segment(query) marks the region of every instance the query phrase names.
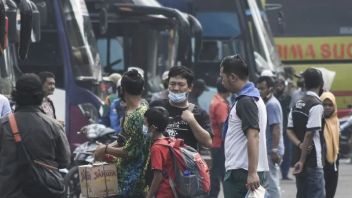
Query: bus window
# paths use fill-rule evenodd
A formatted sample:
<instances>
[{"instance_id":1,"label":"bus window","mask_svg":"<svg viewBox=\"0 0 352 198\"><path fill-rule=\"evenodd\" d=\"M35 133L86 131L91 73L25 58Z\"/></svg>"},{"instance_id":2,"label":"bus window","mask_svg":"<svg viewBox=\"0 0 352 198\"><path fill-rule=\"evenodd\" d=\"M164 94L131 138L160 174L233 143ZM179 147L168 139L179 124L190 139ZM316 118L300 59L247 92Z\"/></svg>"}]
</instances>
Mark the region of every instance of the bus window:
<instances>
[{"instance_id":1,"label":"bus window","mask_svg":"<svg viewBox=\"0 0 352 198\"><path fill-rule=\"evenodd\" d=\"M123 42L123 37L118 36L114 38L101 38L97 39L97 43L98 49L100 53L101 59L101 64L103 65L104 71L109 72L107 73L119 72L123 71L125 65L124 61ZM108 50L108 46L110 46L110 50Z\"/></svg>"}]
</instances>

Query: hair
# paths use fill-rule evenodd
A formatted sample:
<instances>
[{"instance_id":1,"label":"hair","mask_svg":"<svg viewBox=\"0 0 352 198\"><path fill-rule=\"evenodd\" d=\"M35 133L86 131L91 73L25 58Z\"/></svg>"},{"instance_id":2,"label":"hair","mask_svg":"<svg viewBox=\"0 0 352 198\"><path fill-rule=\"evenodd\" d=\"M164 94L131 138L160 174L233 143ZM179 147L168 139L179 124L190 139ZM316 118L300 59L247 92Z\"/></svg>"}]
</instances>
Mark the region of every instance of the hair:
<instances>
[{"instance_id":1,"label":"hair","mask_svg":"<svg viewBox=\"0 0 352 198\"><path fill-rule=\"evenodd\" d=\"M314 89L316 88L320 88L318 87L323 86L324 83L323 79L322 74L319 70L313 68L309 68L305 70L303 74L305 88L308 90Z\"/></svg>"},{"instance_id":2,"label":"hair","mask_svg":"<svg viewBox=\"0 0 352 198\"><path fill-rule=\"evenodd\" d=\"M121 83L122 91L124 91L131 95L141 95L143 91L144 84L144 80L140 73L137 70L133 69L132 70L125 72L122 78Z\"/></svg>"},{"instance_id":3,"label":"hair","mask_svg":"<svg viewBox=\"0 0 352 198\"><path fill-rule=\"evenodd\" d=\"M17 106L37 106L41 105L44 95L42 88L42 83L38 75L37 75L33 73L29 73L27 74L23 74L16 82L16 86L14 90L12 91L11 95Z\"/></svg>"},{"instance_id":4,"label":"hair","mask_svg":"<svg viewBox=\"0 0 352 198\"><path fill-rule=\"evenodd\" d=\"M266 82L266 84L268 88L273 87L274 87L274 81L272 77L266 76L260 76L257 81L257 83Z\"/></svg>"},{"instance_id":5,"label":"hair","mask_svg":"<svg viewBox=\"0 0 352 198\"><path fill-rule=\"evenodd\" d=\"M229 92L228 89L226 89L222 83L222 79L220 78L218 78L216 82L216 86L218 94L219 93L225 93Z\"/></svg>"},{"instance_id":6,"label":"hair","mask_svg":"<svg viewBox=\"0 0 352 198\"><path fill-rule=\"evenodd\" d=\"M55 76L52 72L44 71L39 73L38 74L38 75L43 85L46 81L47 79L48 78L54 78L55 80Z\"/></svg>"},{"instance_id":7,"label":"hair","mask_svg":"<svg viewBox=\"0 0 352 198\"><path fill-rule=\"evenodd\" d=\"M181 77L186 79L187 81L188 86L192 86L193 84L194 79L194 75L192 71L188 68L184 66L173 66L169 71L168 78L168 82L171 77L181 76Z\"/></svg>"},{"instance_id":8,"label":"hair","mask_svg":"<svg viewBox=\"0 0 352 198\"><path fill-rule=\"evenodd\" d=\"M146 119L149 125L152 125L156 127L158 132L159 132L163 133L165 130L169 122L169 114L167 110L163 107L159 106L149 108L145 113L144 116Z\"/></svg>"},{"instance_id":9,"label":"hair","mask_svg":"<svg viewBox=\"0 0 352 198\"><path fill-rule=\"evenodd\" d=\"M236 74L241 80L247 80L249 75L249 70L247 65L244 61L240 56L240 55L237 54L232 56L227 56L222 59L220 66L223 68L223 72L228 75L232 73Z\"/></svg>"}]
</instances>

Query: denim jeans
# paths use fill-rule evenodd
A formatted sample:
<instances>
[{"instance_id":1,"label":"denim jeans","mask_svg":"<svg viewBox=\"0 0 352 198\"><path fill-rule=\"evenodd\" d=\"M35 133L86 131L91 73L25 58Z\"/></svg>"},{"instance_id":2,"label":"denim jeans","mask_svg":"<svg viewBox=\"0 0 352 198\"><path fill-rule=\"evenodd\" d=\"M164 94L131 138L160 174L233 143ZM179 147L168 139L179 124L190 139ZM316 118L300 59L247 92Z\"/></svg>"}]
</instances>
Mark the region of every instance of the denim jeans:
<instances>
[{"instance_id":1,"label":"denim jeans","mask_svg":"<svg viewBox=\"0 0 352 198\"><path fill-rule=\"evenodd\" d=\"M211 181L211 189L209 195L210 198L217 198L220 190L220 183L222 183L224 176L225 170L224 163L225 165L224 146L219 147L221 148L213 148L211 149L212 161L212 165L210 177Z\"/></svg>"},{"instance_id":2,"label":"denim jeans","mask_svg":"<svg viewBox=\"0 0 352 198\"><path fill-rule=\"evenodd\" d=\"M280 180L280 167L278 164L274 164L271 159L271 156L269 155L268 154L269 171L267 172L265 172L265 178L264 187L266 190L265 197L268 198L279 198L281 197Z\"/></svg>"},{"instance_id":3,"label":"denim jeans","mask_svg":"<svg viewBox=\"0 0 352 198\"><path fill-rule=\"evenodd\" d=\"M305 167L301 173L297 175L296 176L296 182L297 192L296 197L299 198L324 198L325 196L325 184L323 168L315 168Z\"/></svg>"}]
</instances>

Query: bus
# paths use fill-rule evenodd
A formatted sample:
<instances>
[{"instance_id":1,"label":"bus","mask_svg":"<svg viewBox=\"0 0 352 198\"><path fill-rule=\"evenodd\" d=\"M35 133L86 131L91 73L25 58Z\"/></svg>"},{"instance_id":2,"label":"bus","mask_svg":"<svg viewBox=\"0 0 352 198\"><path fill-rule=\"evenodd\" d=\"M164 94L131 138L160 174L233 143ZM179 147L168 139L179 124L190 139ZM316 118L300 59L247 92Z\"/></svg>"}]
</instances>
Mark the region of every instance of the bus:
<instances>
[{"instance_id":1,"label":"bus","mask_svg":"<svg viewBox=\"0 0 352 198\"><path fill-rule=\"evenodd\" d=\"M208 76L216 77L219 72L219 65L222 58L228 55L239 54L244 57L250 68L250 79L254 80L260 75L262 71L267 70L274 71L280 68L281 63L275 48L272 37L267 18L263 10L261 1L255 0L200 0L157 0L164 6L176 8L193 15L199 20L203 28L203 33L202 46L200 52L199 61L195 63L194 68L197 78L202 78L207 79L207 83L214 86L215 80L208 80Z\"/></svg>"},{"instance_id":2,"label":"bus","mask_svg":"<svg viewBox=\"0 0 352 198\"><path fill-rule=\"evenodd\" d=\"M298 73L308 67L322 67L337 73L331 87L331 91L335 94L339 111L339 116L343 116L349 113L352 102L352 89L350 85L350 77L349 75L352 71L352 15L351 11L352 7L352 2L348 0L331 1L329 0L310 0L306 1L300 0L288 0L284 1L276 0L266 0L266 10L275 38L276 45L281 59L285 64L293 66Z\"/></svg>"},{"instance_id":3,"label":"bus","mask_svg":"<svg viewBox=\"0 0 352 198\"><path fill-rule=\"evenodd\" d=\"M112 0L108 1L94 0L86 0L93 27L94 32L96 36L104 72L109 73L117 72L120 73L126 71L129 66L137 66L144 70L146 85L146 97L150 96L153 92L159 91L164 88L161 85L161 77L163 72L170 69L173 66L181 64L187 65L197 59L201 40L201 27L199 21L190 15L181 12L175 9L164 7L154 0L126 0ZM192 51L191 43L193 42L195 46Z\"/></svg>"},{"instance_id":4,"label":"bus","mask_svg":"<svg viewBox=\"0 0 352 198\"><path fill-rule=\"evenodd\" d=\"M90 20L87 8L84 0L32 0L39 10L40 16L40 20L41 38L39 42L32 43L26 59L18 61L19 69L24 72L38 73L42 71L49 71L54 73L56 77L56 89L52 97L56 110L58 120L64 120L67 136L72 148L84 141L83 137L77 135L77 131L91 120L97 121L99 117L99 109L102 104L100 95L99 82L102 78L102 71L99 54L97 48L96 41Z\"/></svg>"},{"instance_id":5,"label":"bus","mask_svg":"<svg viewBox=\"0 0 352 198\"><path fill-rule=\"evenodd\" d=\"M15 85L17 77L22 74L18 67L18 60L26 58L28 53L31 42L38 42L40 38L40 30L38 29L39 19L40 18L38 10L35 4L30 1L17 2L11 1L0 1L0 50L0 93L11 99L11 93Z\"/></svg>"}]
</instances>

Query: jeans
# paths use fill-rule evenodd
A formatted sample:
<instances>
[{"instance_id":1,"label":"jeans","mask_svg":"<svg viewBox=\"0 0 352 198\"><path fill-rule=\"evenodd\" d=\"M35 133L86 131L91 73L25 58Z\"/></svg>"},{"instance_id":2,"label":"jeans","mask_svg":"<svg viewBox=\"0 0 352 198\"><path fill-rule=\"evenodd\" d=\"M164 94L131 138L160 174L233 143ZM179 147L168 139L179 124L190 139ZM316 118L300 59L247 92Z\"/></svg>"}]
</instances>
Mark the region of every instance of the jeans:
<instances>
[{"instance_id":1,"label":"jeans","mask_svg":"<svg viewBox=\"0 0 352 198\"><path fill-rule=\"evenodd\" d=\"M281 197L280 180L280 167L278 164L274 164L271 159L271 156L269 155L268 154L269 172L265 172L265 178L264 187L266 190L265 197L268 198L279 198Z\"/></svg>"},{"instance_id":2,"label":"jeans","mask_svg":"<svg viewBox=\"0 0 352 198\"><path fill-rule=\"evenodd\" d=\"M292 144L287 135L286 132L282 134L284 135L283 136L285 149L285 150L282 163L281 166L281 170L282 178L287 179L288 177L288 173L291 165L292 145ZM284 131L286 131L285 129Z\"/></svg>"},{"instance_id":3,"label":"jeans","mask_svg":"<svg viewBox=\"0 0 352 198\"><path fill-rule=\"evenodd\" d=\"M322 168L317 168L305 167L301 173L297 175L296 176L296 182L297 192L296 197L299 198L324 198L325 196L325 186L324 173Z\"/></svg>"},{"instance_id":4,"label":"jeans","mask_svg":"<svg viewBox=\"0 0 352 198\"><path fill-rule=\"evenodd\" d=\"M211 149L212 161L212 165L210 177L211 181L211 189L209 195L209 197L213 198L217 198L220 190L220 183L222 183L224 176L225 170L224 163L225 165L224 146L223 146L219 148L213 148Z\"/></svg>"},{"instance_id":5,"label":"jeans","mask_svg":"<svg viewBox=\"0 0 352 198\"><path fill-rule=\"evenodd\" d=\"M224 197L227 198L243 198L247 195L248 190L246 186L247 181L248 171L243 169L234 169L236 170L232 170L226 171L224 178ZM264 181L264 172L258 172L258 175L260 179L260 185L263 185Z\"/></svg>"}]
</instances>

